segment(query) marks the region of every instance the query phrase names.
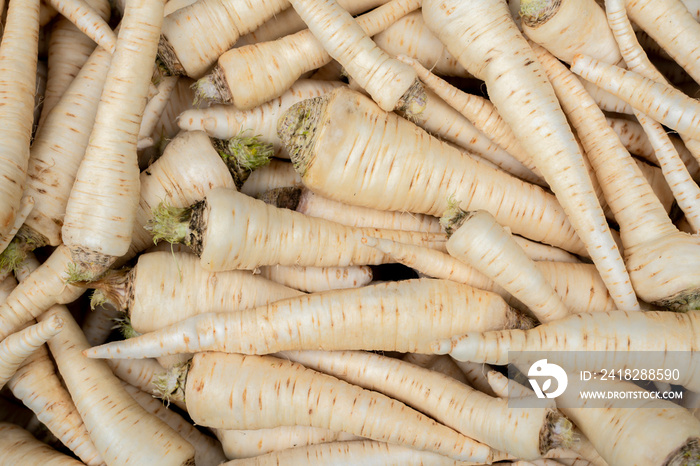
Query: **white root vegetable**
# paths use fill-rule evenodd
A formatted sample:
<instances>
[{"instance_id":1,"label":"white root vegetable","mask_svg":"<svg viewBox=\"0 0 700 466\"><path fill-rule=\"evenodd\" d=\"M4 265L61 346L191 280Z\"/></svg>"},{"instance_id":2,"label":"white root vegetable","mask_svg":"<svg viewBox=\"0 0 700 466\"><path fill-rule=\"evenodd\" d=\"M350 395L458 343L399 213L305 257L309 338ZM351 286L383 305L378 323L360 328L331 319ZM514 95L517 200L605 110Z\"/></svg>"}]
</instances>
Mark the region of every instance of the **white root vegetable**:
<instances>
[{"instance_id":1,"label":"white root vegetable","mask_svg":"<svg viewBox=\"0 0 700 466\"><path fill-rule=\"evenodd\" d=\"M228 139L247 131L259 136L260 142L272 144L275 150L275 156L283 158L290 158L277 135L277 122L280 116L292 105L302 100L322 95L344 84L340 82L329 82L300 79L280 96L248 110L241 110L231 105L215 105L205 108L194 108L181 113L177 118L178 125L182 130L193 131L203 131L212 137L220 139Z\"/></svg>"},{"instance_id":2,"label":"white root vegetable","mask_svg":"<svg viewBox=\"0 0 700 466\"><path fill-rule=\"evenodd\" d=\"M373 277L372 269L368 266L326 267L276 266L261 267L260 274L267 279L291 288L310 293L340 289L357 288L367 285L372 281Z\"/></svg>"},{"instance_id":3,"label":"white root vegetable","mask_svg":"<svg viewBox=\"0 0 700 466\"><path fill-rule=\"evenodd\" d=\"M203 99L224 103L232 103L238 108L243 110L252 108L281 95L298 79L306 72L314 70L330 62L333 58L324 48L322 41L328 41L347 55L352 51L352 38L349 43L341 41L342 34L333 39L326 37L320 39L307 29L274 41L255 44L233 49L221 55L218 59L218 64L209 75L197 82L197 95ZM393 0L354 20L345 16L346 24L357 33L371 36L386 28L397 19L420 7L420 0ZM410 86L416 84L413 77L406 76L404 72L400 85L394 86L402 93ZM370 76L374 69L388 66L381 61L376 65L365 58L366 69L358 71ZM335 35L347 28L332 24L326 25L330 34ZM368 37L364 36L363 47L370 47L383 54ZM339 11L335 9L336 16L346 14L345 10ZM324 19L330 20L330 15ZM380 73L379 78L385 78Z\"/></svg>"},{"instance_id":4,"label":"white root vegetable","mask_svg":"<svg viewBox=\"0 0 700 466\"><path fill-rule=\"evenodd\" d=\"M365 227L411 231L439 233L443 231L438 218L428 215L405 212L385 211L348 204L327 198L303 187L297 188L290 187L267 191L259 196L260 199L277 206L294 210L308 216L330 220L342 224L355 227Z\"/></svg>"},{"instance_id":5,"label":"white root vegetable","mask_svg":"<svg viewBox=\"0 0 700 466\"><path fill-rule=\"evenodd\" d=\"M111 55L100 47L93 52L45 119L33 142L28 169L27 193L35 200L35 207L18 234L23 241L36 247L47 245L58 246L61 242L61 230L70 192L86 148L94 120L103 86L111 61Z\"/></svg>"},{"instance_id":6,"label":"white root vegetable","mask_svg":"<svg viewBox=\"0 0 700 466\"><path fill-rule=\"evenodd\" d=\"M467 379L461 369L456 364L452 358L446 355L442 355L410 353L406 353L401 359L401 360L448 376L460 382L468 385Z\"/></svg>"},{"instance_id":7,"label":"white root vegetable","mask_svg":"<svg viewBox=\"0 0 700 466\"><path fill-rule=\"evenodd\" d=\"M634 287L641 299L666 307L677 309L692 309L697 307L696 298L699 279L693 256L700 253L695 242L689 235L679 232L673 225L650 187L614 132L608 127L603 115L569 71L554 58L540 51L539 56L563 106L577 130L606 195L620 227L620 234L626 262ZM674 264L674 270L671 274L662 272L670 262ZM684 272L679 273L679 267L684 267Z\"/></svg>"},{"instance_id":8,"label":"white root vegetable","mask_svg":"<svg viewBox=\"0 0 700 466\"><path fill-rule=\"evenodd\" d=\"M448 281L420 279L378 284L355 289L330 291L281 300L267 305L232 313L202 314L153 332L129 340L109 343L85 351L88 357L111 358L139 358L200 351L219 351L252 354L263 354L292 349L356 349L430 353L430 342L439 338L458 335L471 329L528 328L532 323L530 319L511 309L498 295Z\"/></svg>"},{"instance_id":9,"label":"white root vegetable","mask_svg":"<svg viewBox=\"0 0 700 466\"><path fill-rule=\"evenodd\" d=\"M278 130L305 185L316 192L332 199L381 210L405 211L439 216L448 208L448 198L453 197L464 210L486 209L490 211L502 225L510 227L514 233L577 253L586 255L585 249L557 200L539 187L521 181L499 170L493 169L464 156L460 151L430 136L408 121L382 111L369 99L355 92L341 88L325 96L305 101L292 107L279 122Z\"/></svg>"},{"instance_id":10,"label":"white root vegetable","mask_svg":"<svg viewBox=\"0 0 700 466\"><path fill-rule=\"evenodd\" d=\"M106 79L89 142L72 188L62 229L62 241L71 249L78 275L86 275L93 278L103 272L119 257L128 252L137 211L139 198L139 173L136 149L139 129L145 105L157 49L157 42L162 22L164 0L151 1L135 0L127 5L121 25L116 48Z\"/></svg>"},{"instance_id":11,"label":"white root vegetable","mask_svg":"<svg viewBox=\"0 0 700 466\"><path fill-rule=\"evenodd\" d=\"M109 304L102 304L94 307L85 317L81 325L81 328L90 346L95 346L104 343L112 332L114 328L114 319L120 317L120 312L113 306Z\"/></svg>"},{"instance_id":12,"label":"white root vegetable","mask_svg":"<svg viewBox=\"0 0 700 466\"><path fill-rule=\"evenodd\" d=\"M34 324L7 337L0 342L0 387L1 389L15 373L24 361L50 339L57 335L61 330L63 323L60 317L54 317L38 324Z\"/></svg>"},{"instance_id":13,"label":"white root vegetable","mask_svg":"<svg viewBox=\"0 0 700 466\"><path fill-rule=\"evenodd\" d=\"M657 121L676 130L683 135L695 139L700 138L700 119L697 115L700 108L700 103L682 93L671 86L659 83L631 71L607 64L583 55L576 55L572 61L571 70L585 79L602 87L627 102L636 109Z\"/></svg>"},{"instance_id":14,"label":"white root vegetable","mask_svg":"<svg viewBox=\"0 0 700 466\"><path fill-rule=\"evenodd\" d=\"M627 119L606 117L609 124L618 135L621 141L631 154L638 156L651 164L658 165L654 151L642 127L636 122ZM684 145L682 141L677 137L669 135L674 146L694 179L700 177L700 166L693 156Z\"/></svg>"},{"instance_id":15,"label":"white root vegetable","mask_svg":"<svg viewBox=\"0 0 700 466\"><path fill-rule=\"evenodd\" d=\"M37 127L41 127L47 115L61 97L64 92L81 69L88 58L95 49L95 43L81 32L67 18L60 18L52 25L49 40L49 49L48 53L49 63L47 85L42 108L42 114ZM105 19L109 19L111 9L108 0L90 0L89 4Z\"/></svg>"},{"instance_id":16,"label":"white root vegetable","mask_svg":"<svg viewBox=\"0 0 700 466\"><path fill-rule=\"evenodd\" d=\"M447 212L442 221L450 237L447 243L448 252L454 257L473 266L493 280L530 309L541 323L569 316L569 311L546 278L538 268L534 261L530 260L522 249L513 239L495 220L492 215L485 211L464 212L456 208Z\"/></svg>"},{"instance_id":17,"label":"white root vegetable","mask_svg":"<svg viewBox=\"0 0 700 466\"><path fill-rule=\"evenodd\" d=\"M501 169L523 180L545 187L547 186L544 180L539 176L535 174L518 160L490 140L473 125L469 120L431 91L426 90L425 108L419 114L409 117L412 121L433 135L465 149L468 155L481 157Z\"/></svg>"},{"instance_id":18,"label":"white root vegetable","mask_svg":"<svg viewBox=\"0 0 700 466\"><path fill-rule=\"evenodd\" d=\"M421 247L393 242L388 240L372 238L364 238L367 244L378 249L392 257L397 261L430 277L450 280L497 293L511 305L517 308L522 307L522 303L513 298L509 293L477 270L447 254ZM541 261L536 263L538 268L547 278L568 308L574 313L607 311L616 309L615 305L594 266L589 264Z\"/></svg>"},{"instance_id":19,"label":"white root vegetable","mask_svg":"<svg viewBox=\"0 0 700 466\"><path fill-rule=\"evenodd\" d=\"M385 111L400 109L411 115L418 114L422 111L426 97L414 70L409 66L389 56L374 43L365 29L356 22L349 13L334 0L290 0L291 4L307 25L312 33L321 43L331 56L341 64L346 71L372 98ZM420 6L420 2L416 2L414 9Z\"/></svg>"},{"instance_id":20,"label":"white root vegetable","mask_svg":"<svg viewBox=\"0 0 700 466\"><path fill-rule=\"evenodd\" d=\"M698 363L696 324L700 311L691 311L681 314L664 311L631 312L623 311L586 314L577 314L524 331L513 330L486 332L481 334L474 332L450 339L433 342L432 351L438 354L448 353L456 359L502 365L508 363L508 351L579 351L580 356L572 359L567 354L551 355L552 362L567 367L574 363L576 370L598 370L602 367L637 368L649 367L678 369L680 376L678 383L692 390L700 388L700 373L694 369Z\"/></svg>"},{"instance_id":21,"label":"white root vegetable","mask_svg":"<svg viewBox=\"0 0 700 466\"><path fill-rule=\"evenodd\" d=\"M112 53L115 51L117 39L116 35L109 26L100 12L93 9L91 5L82 0L50 0L49 4L53 7L66 18L70 20L77 28L91 39L99 46Z\"/></svg>"},{"instance_id":22,"label":"white root vegetable","mask_svg":"<svg viewBox=\"0 0 700 466\"><path fill-rule=\"evenodd\" d=\"M272 41L285 36L290 35L307 28L306 25L296 12L292 6L276 15L248 34L240 38L236 43L236 47L268 41ZM390 0L338 0L339 5L354 16L365 12L388 2Z\"/></svg>"},{"instance_id":23,"label":"white root vegetable","mask_svg":"<svg viewBox=\"0 0 700 466\"><path fill-rule=\"evenodd\" d=\"M399 19L385 30L373 36L372 40L382 49L393 56L403 55L415 59L423 66L430 69L438 75L472 77L449 53L445 47L440 41L427 27L424 22L420 11L414 11Z\"/></svg>"},{"instance_id":24,"label":"white root vegetable","mask_svg":"<svg viewBox=\"0 0 700 466\"><path fill-rule=\"evenodd\" d=\"M217 466L226 460L221 444L215 439L203 434L179 415L165 407L162 402L151 395L139 389L124 382L121 383L123 387L143 409L156 416L177 432L188 442L194 447L195 451L194 461L197 466Z\"/></svg>"},{"instance_id":25,"label":"white root vegetable","mask_svg":"<svg viewBox=\"0 0 700 466\"><path fill-rule=\"evenodd\" d=\"M415 69L419 77L426 87L450 105L471 122L479 130L528 168L538 175L541 175L531 158L521 147L512 130L503 120L494 106L489 100L482 97L465 93L436 76L416 60L403 56L398 56L400 60L404 61Z\"/></svg>"},{"instance_id":26,"label":"white root vegetable","mask_svg":"<svg viewBox=\"0 0 700 466\"><path fill-rule=\"evenodd\" d=\"M185 207L204 198L207 192L217 186L235 188L235 184L224 162L212 147L205 133L198 131L181 133L169 143L161 157L140 174L140 200L135 222L132 232L132 243L127 254L116 263L123 264L153 243L152 235L144 228L152 218L152 211L160 202L165 202L174 207Z\"/></svg>"},{"instance_id":27,"label":"white root vegetable","mask_svg":"<svg viewBox=\"0 0 700 466\"><path fill-rule=\"evenodd\" d=\"M552 88L530 47L511 19L509 10L504 2L428 0L423 4L423 14L427 24L448 47L449 51L475 76L485 80L490 98L542 174L570 219L618 306L625 309L639 309L639 305L623 260L605 219L602 209L597 199L581 153Z\"/></svg>"},{"instance_id":28,"label":"white root vegetable","mask_svg":"<svg viewBox=\"0 0 700 466\"><path fill-rule=\"evenodd\" d=\"M135 267L110 273L102 279L87 285L97 289L100 295L119 310L127 313L132 327L136 332L146 333L183 320L192 316L209 312L231 312L263 305L278 300L303 295L300 291L286 287L246 271L238 270L211 272L203 269L195 255L186 253L156 252L141 255Z\"/></svg>"},{"instance_id":29,"label":"white root vegetable","mask_svg":"<svg viewBox=\"0 0 700 466\"><path fill-rule=\"evenodd\" d=\"M29 212L22 212L22 201L26 179L32 130L35 87L37 64L40 1L35 0L15 1L9 4L0 47L0 103L2 107L0 114L0 126L2 130L0 141L0 178L2 182L0 186L0 251L5 249Z\"/></svg>"},{"instance_id":30,"label":"white root vegetable","mask_svg":"<svg viewBox=\"0 0 700 466\"><path fill-rule=\"evenodd\" d=\"M298 187L302 185L302 181L299 175L294 169L293 164L285 161L272 159L269 164L253 172L241 188L241 192L252 197L257 197L265 192L275 188L290 187Z\"/></svg>"},{"instance_id":31,"label":"white root vegetable","mask_svg":"<svg viewBox=\"0 0 700 466\"><path fill-rule=\"evenodd\" d=\"M256 356L207 352L195 354L187 372L185 386L185 397L190 415L195 423L212 427L233 429L244 427L268 428L280 425L306 425L346 432L371 439L439 453L459 460L490 462L493 454L489 447L466 437L399 402L377 392L370 391L304 367L300 364L268 356Z\"/></svg>"},{"instance_id":32,"label":"white root vegetable","mask_svg":"<svg viewBox=\"0 0 700 466\"><path fill-rule=\"evenodd\" d=\"M213 271L240 269L253 270L258 267L268 265L332 266L337 267L352 265L374 265L388 262L388 258L360 242L361 236L377 236L443 250L446 236L441 233L430 233L350 227L322 219L309 217L297 212L272 206L231 189L213 188L204 200L184 209L178 209L161 206L154 213L155 220L150 227L156 240L164 239L170 242L184 242L200 257L202 268Z\"/></svg>"},{"instance_id":33,"label":"white root vegetable","mask_svg":"<svg viewBox=\"0 0 700 466\"><path fill-rule=\"evenodd\" d=\"M700 25L686 7L681 0L659 0L655 1L641 0L626 0L625 5L630 19L647 33L679 64L691 75L696 82L700 80L700 68L697 63L699 50L696 44L700 33ZM683 37L687 40L678 40L678 37Z\"/></svg>"},{"instance_id":34,"label":"white root vegetable","mask_svg":"<svg viewBox=\"0 0 700 466\"><path fill-rule=\"evenodd\" d=\"M52 434L79 457L86 465L101 465L103 461L89 437L87 430L68 392L63 386L57 374L53 363L46 348L41 346L17 371L7 384L13 395L21 401L36 414L38 420L50 430Z\"/></svg>"},{"instance_id":35,"label":"white root vegetable","mask_svg":"<svg viewBox=\"0 0 700 466\"><path fill-rule=\"evenodd\" d=\"M72 259L69 249L62 245L55 249L48 259L26 279L15 288L0 307L0 341L6 337L22 325L39 316L54 304L65 304L75 301L85 290L66 283L66 270Z\"/></svg>"},{"instance_id":36,"label":"white root vegetable","mask_svg":"<svg viewBox=\"0 0 700 466\"><path fill-rule=\"evenodd\" d=\"M574 377L569 377L570 385L561 397L556 398L559 409L572 419L595 447L600 454L610 465L623 464L692 464L700 461L700 421L686 409L677 405L670 401L661 399L646 399L640 396L646 391L632 383L618 380L595 380L583 382ZM620 401L606 400L602 407L591 406L592 400L579 399L575 397L580 391L625 392L638 395L640 398L625 402L634 404L626 408L616 405ZM655 429L648 428L651 423L655 424ZM600 399L595 404L600 406Z\"/></svg>"},{"instance_id":37,"label":"white root vegetable","mask_svg":"<svg viewBox=\"0 0 700 466\"><path fill-rule=\"evenodd\" d=\"M79 466L83 464L79 461L69 456L63 454L55 450L49 446L33 437L29 432L16 425L2 422L0 425L0 465L7 466L12 466L20 464L40 464L44 466Z\"/></svg>"},{"instance_id":38,"label":"white root vegetable","mask_svg":"<svg viewBox=\"0 0 700 466\"><path fill-rule=\"evenodd\" d=\"M551 410L540 407L514 410L509 409L505 400L490 397L445 375L403 361L365 352L337 352L304 351L276 353L277 357L289 359L311 369L325 373L369 390L377 391L402 402L467 436L484 443L495 449L523 459L537 459L550 450L570 441L569 435L572 427L569 421Z\"/></svg>"},{"instance_id":39,"label":"white root vegetable","mask_svg":"<svg viewBox=\"0 0 700 466\"><path fill-rule=\"evenodd\" d=\"M608 63L617 64L622 61L621 55L605 17L605 11L593 0L581 0L573 2L565 1L561 2L551 1L521 0L520 10L524 34L534 41L565 62L570 63L575 54L579 53L591 56Z\"/></svg>"},{"instance_id":40,"label":"white root vegetable","mask_svg":"<svg viewBox=\"0 0 700 466\"><path fill-rule=\"evenodd\" d=\"M266 429L233 430L227 429L214 429L215 434L220 441L227 457L232 460L255 457L276 451L281 451L291 448L333 442L341 442L361 439L354 435L327 429L296 425L294 426L283 426Z\"/></svg>"},{"instance_id":41,"label":"white root vegetable","mask_svg":"<svg viewBox=\"0 0 700 466\"><path fill-rule=\"evenodd\" d=\"M360 441L347 441L327 443L305 447L297 447L282 451L270 453L255 458L231 460L221 466L272 466L282 464L303 464L320 466L327 464L361 464L367 466L420 466L428 464L438 466L453 466L471 464L476 463L457 461L443 455L393 444L368 440Z\"/></svg>"},{"instance_id":42,"label":"white root vegetable","mask_svg":"<svg viewBox=\"0 0 700 466\"><path fill-rule=\"evenodd\" d=\"M193 462L194 448L159 419L143 410L123 389L117 379L103 361L90 361L80 353L89 346L79 327L67 309L62 306L55 306L38 318L41 322L58 315L65 323L59 338L51 339L49 347L67 387L98 451L107 464L124 465L136 462L157 465L188 465Z\"/></svg>"},{"instance_id":43,"label":"white root vegetable","mask_svg":"<svg viewBox=\"0 0 700 466\"><path fill-rule=\"evenodd\" d=\"M163 23L161 37L158 47L158 56L160 62L170 74L186 75L196 79L201 77L220 55L232 48L240 36L252 31L264 22L289 6L288 0L268 0L253 2L246 0L200 0L188 6L177 10L168 16Z\"/></svg>"}]
</instances>

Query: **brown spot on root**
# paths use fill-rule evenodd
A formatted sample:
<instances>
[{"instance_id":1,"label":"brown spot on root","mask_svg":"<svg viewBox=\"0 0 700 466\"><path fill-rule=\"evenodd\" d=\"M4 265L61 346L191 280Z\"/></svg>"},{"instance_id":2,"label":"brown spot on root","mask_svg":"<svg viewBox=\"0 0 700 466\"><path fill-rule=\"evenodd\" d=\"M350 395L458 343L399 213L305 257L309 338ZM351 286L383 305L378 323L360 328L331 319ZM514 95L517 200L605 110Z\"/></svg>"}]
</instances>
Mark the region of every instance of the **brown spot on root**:
<instances>
[{"instance_id":1,"label":"brown spot on root","mask_svg":"<svg viewBox=\"0 0 700 466\"><path fill-rule=\"evenodd\" d=\"M462 225L463 223L473 215L473 212L469 212L465 211L459 207L459 201L452 198L447 201L448 206L440 220L440 225L446 233L448 238L452 236Z\"/></svg>"},{"instance_id":2,"label":"brown spot on root","mask_svg":"<svg viewBox=\"0 0 700 466\"><path fill-rule=\"evenodd\" d=\"M422 84L419 79L416 79L397 103L396 110L405 116L408 120L415 121L420 116L421 112L425 109L427 100L427 94Z\"/></svg>"},{"instance_id":3,"label":"brown spot on root","mask_svg":"<svg viewBox=\"0 0 700 466\"><path fill-rule=\"evenodd\" d=\"M550 409L547 413L545 422L540 432L540 445L539 443L540 453L543 455L550 450L558 448L568 448L573 442L574 437L573 430L573 424L556 410Z\"/></svg>"},{"instance_id":4,"label":"brown spot on root","mask_svg":"<svg viewBox=\"0 0 700 466\"><path fill-rule=\"evenodd\" d=\"M90 250L79 246L78 247L72 246L70 249L73 264L69 266L69 271L68 282L80 281L85 282L91 282L96 280L116 261L117 257L104 254L100 252Z\"/></svg>"},{"instance_id":5,"label":"brown spot on root","mask_svg":"<svg viewBox=\"0 0 700 466\"><path fill-rule=\"evenodd\" d=\"M662 300L653 302L652 304L677 312L686 312L692 310L700 310L700 287L690 289L682 291Z\"/></svg>"},{"instance_id":6,"label":"brown spot on root","mask_svg":"<svg viewBox=\"0 0 700 466\"><path fill-rule=\"evenodd\" d=\"M184 68L181 64L174 50L171 45L165 37L161 35L159 40L157 56L157 63L165 76L183 76L187 74Z\"/></svg>"},{"instance_id":7,"label":"brown spot on root","mask_svg":"<svg viewBox=\"0 0 700 466\"><path fill-rule=\"evenodd\" d=\"M190 220L189 227L190 233L186 243L193 251L196 255L201 255L203 248L203 233L206 228L206 217L205 212L207 209L208 205L205 199L190 206Z\"/></svg>"},{"instance_id":8,"label":"brown spot on root","mask_svg":"<svg viewBox=\"0 0 700 466\"><path fill-rule=\"evenodd\" d=\"M301 199L302 189L298 187L283 187L269 190L261 194L258 198L268 204L281 208L292 210L296 210Z\"/></svg>"},{"instance_id":9,"label":"brown spot on root","mask_svg":"<svg viewBox=\"0 0 700 466\"><path fill-rule=\"evenodd\" d=\"M669 455L662 465L663 466L696 466L700 464L700 438L688 438L685 443Z\"/></svg>"},{"instance_id":10,"label":"brown spot on root","mask_svg":"<svg viewBox=\"0 0 700 466\"><path fill-rule=\"evenodd\" d=\"M313 152L313 147L316 138L317 126L321 119L330 98L334 93L323 96L309 99L299 102L288 109L278 121L277 132L280 139L286 148L297 172L303 177L311 160Z\"/></svg>"},{"instance_id":11,"label":"brown spot on root","mask_svg":"<svg viewBox=\"0 0 700 466\"><path fill-rule=\"evenodd\" d=\"M521 311L509 306L506 312L506 318L505 329L512 329L527 330L533 328L537 325L537 321L531 317L527 315Z\"/></svg>"},{"instance_id":12,"label":"brown spot on root","mask_svg":"<svg viewBox=\"0 0 700 466\"><path fill-rule=\"evenodd\" d=\"M521 2L520 16L523 24L529 27L535 28L545 23L556 14L560 7L561 0L526 0Z\"/></svg>"}]
</instances>

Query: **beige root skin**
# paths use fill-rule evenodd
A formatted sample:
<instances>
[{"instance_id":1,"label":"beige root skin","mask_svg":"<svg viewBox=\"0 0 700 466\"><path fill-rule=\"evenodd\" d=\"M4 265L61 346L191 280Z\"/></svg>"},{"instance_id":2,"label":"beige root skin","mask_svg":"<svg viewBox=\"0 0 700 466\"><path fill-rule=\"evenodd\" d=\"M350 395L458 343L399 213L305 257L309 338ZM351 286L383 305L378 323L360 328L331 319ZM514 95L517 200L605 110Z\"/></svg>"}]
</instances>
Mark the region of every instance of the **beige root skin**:
<instances>
[{"instance_id":1,"label":"beige root skin","mask_svg":"<svg viewBox=\"0 0 700 466\"><path fill-rule=\"evenodd\" d=\"M630 275L642 299L653 304L675 311L684 311L700 309L700 272L697 266L700 260L700 252L697 246L697 240L692 236L681 232L677 232L635 246L625 251L626 261Z\"/></svg>"}]
</instances>

